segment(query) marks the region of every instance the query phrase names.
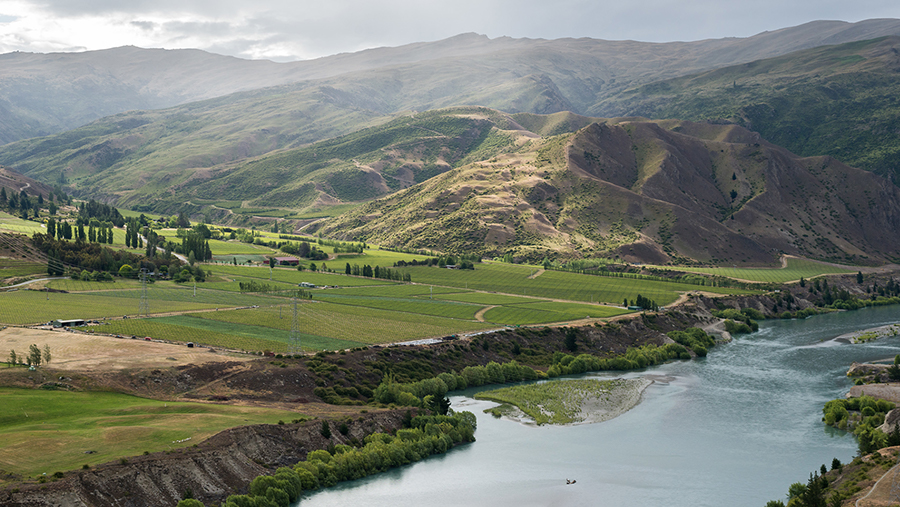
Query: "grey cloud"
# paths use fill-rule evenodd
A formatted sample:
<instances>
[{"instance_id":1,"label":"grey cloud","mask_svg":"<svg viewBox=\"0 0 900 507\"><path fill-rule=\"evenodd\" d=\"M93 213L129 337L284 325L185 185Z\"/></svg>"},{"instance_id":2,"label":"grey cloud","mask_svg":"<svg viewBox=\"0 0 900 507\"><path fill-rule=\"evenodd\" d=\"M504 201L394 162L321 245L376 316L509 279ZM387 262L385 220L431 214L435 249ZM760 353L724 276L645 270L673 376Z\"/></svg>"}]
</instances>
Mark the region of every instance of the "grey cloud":
<instances>
[{"instance_id":1,"label":"grey cloud","mask_svg":"<svg viewBox=\"0 0 900 507\"><path fill-rule=\"evenodd\" d=\"M157 23L146 21L133 21L129 24L146 31L151 31L158 27Z\"/></svg>"}]
</instances>

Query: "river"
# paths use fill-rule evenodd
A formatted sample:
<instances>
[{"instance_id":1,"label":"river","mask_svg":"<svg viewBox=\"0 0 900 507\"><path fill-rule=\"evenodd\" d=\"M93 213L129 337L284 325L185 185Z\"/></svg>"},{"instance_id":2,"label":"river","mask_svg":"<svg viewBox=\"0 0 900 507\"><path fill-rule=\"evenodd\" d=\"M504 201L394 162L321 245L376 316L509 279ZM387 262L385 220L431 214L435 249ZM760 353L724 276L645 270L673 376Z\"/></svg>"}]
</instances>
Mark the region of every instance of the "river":
<instances>
[{"instance_id":1,"label":"river","mask_svg":"<svg viewBox=\"0 0 900 507\"><path fill-rule=\"evenodd\" d=\"M300 501L303 507L349 505L388 507L432 505L449 506L711 506L763 507L768 500L783 499L791 482L806 482L811 472L835 458L848 463L856 453L856 440L846 433L825 427L821 421L823 403L846 394L852 382L844 375L851 362L886 359L900 353L900 338L893 337L855 346L832 338L851 331L900 322L900 307L892 306L817 316L801 321L765 321L755 334L738 336L733 342L715 347L705 359L675 362L624 375L596 374L603 378L663 375L671 379L648 387L639 406L615 419L598 424L564 427L533 427L486 415L482 410L495 404L471 399L476 390L461 391L451 399L454 410L469 410L478 417L477 441L415 464L311 494ZM566 479L578 480L575 485L566 485Z\"/></svg>"}]
</instances>

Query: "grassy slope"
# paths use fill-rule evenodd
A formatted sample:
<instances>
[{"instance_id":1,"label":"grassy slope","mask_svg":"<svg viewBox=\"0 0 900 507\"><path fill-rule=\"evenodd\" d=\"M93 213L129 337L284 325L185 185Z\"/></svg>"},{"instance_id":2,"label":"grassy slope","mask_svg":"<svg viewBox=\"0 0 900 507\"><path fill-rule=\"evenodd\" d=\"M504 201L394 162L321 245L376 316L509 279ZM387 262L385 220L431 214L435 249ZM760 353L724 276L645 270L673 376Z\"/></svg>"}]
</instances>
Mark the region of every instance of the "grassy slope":
<instances>
[{"instance_id":1,"label":"grassy slope","mask_svg":"<svg viewBox=\"0 0 900 507\"><path fill-rule=\"evenodd\" d=\"M608 101L607 106L625 113L657 118L678 118L691 120L726 119L752 128L768 140L802 156L830 155L852 166L867 169L900 181L896 162L900 152L900 144L893 133L900 127L900 103L895 99L900 93L900 86L896 79L898 38L883 38L873 40L817 48L789 55L646 85L626 92Z\"/></svg>"},{"instance_id":2,"label":"grassy slope","mask_svg":"<svg viewBox=\"0 0 900 507\"><path fill-rule=\"evenodd\" d=\"M670 121L651 122L612 120L587 126L576 133L538 139L506 130L517 142L490 159L474 162L310 227L325 235L408 248L434 248L453 253L478 253L489 258L509 254L532 261L558 257L617 257L631 262L660 263L699 260L709 264L772 265L775 251L842 262L868 262L889 260L897 253L897 239L885 232L894 228L893 210L900 208L899 190L869 173L823 158L799 159L779 147L763 143L756 134L736 126ZM556 128L533 121L535 128Z\"/></svg>"},{"instance_id":3,"label":"grassy slope","mask_svg":"<svg viewBox=\"0 0 900 507\"><path fill-rule=\"evenodd\" d=\"M279 419L289 421L298 417L293 412L261 408L150 400L121 394L98 392L72 392L6 388L0 388L4 409L0 417L0 469L30 477L81 468L83 464L93 465L140 454L145 451L156 452L190 446L224 429L249 424L276 423ZM187 442L174 442L189 438Z\"/></svg>"}]
</instances>

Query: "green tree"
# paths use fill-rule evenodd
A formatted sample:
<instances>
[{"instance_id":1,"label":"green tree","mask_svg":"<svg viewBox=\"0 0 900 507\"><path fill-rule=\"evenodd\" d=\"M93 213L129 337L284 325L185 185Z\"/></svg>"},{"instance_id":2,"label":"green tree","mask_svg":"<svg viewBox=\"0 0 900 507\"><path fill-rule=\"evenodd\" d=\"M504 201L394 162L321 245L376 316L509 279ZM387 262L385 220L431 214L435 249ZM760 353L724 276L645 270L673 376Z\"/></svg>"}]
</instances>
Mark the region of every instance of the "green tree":
<instances>
[{"instance_id":1,"label":"green tree","mask_svg":"<svg viewBox=\"0 0 900 507\"><path fill-rule=\"evenodd\" d=\"M862 275L861 271L858 271L856 278L858 284L862 284L863 282L863 273Z\"/></svg>"},{"instance_id":2,"label":"green tree","mask_svg":"<svg viewBox=\"0 0 900 507\"><path fill-rule=\"evenodd\" d=\"M320 432L323 437L327 439L331 439L332 433L330 427L330 426L327 421L322 421L321 429Z\"/></svg>"},{"instance_id":3,"label":"green tree","mask_svg":"<svg viewBox=\"0 0 900 507\"><path fill-rule=\"evenodd\" d=\"M268 258L270 268L274 268L276 261L274 256Z\"/></svg>"},{"instance_id":4,"label":"green tree","mask_svg":"<svg viewBox=\"0 0 900 507\"><path fill-rule=\"evenodd\" d=\"M566 330L565 341L565 346L569 351L574 352L577 350L577 331L573 328L569 328Z\"/></svg>"},{"instance_id":5,"label":"green tree","mask_svg":"<svg viewBox=\"0 0 900 507\"><path fill-rule=\"evenodd\" d=\"M45 345L42 352L42 356L43 362L48 365L51 361L52 357L50 348L48 344L45 344Z\"/></svg>"},{"instance_id":6,"label":"green tree","mask_svg":"<svg viewBox=\"0 0 900 507\"><path fill-rule=\"evenodd\" d=\"M178 502L177 507L205 507L203 503L196 499L190 498L186 498Z\"/></svg>"},{"instance_id":7,"label":"green tree","mask_svg":"<svg viewBox=\"0 0 900 507\"><path fill-rule=\"evenodd\" d=\"M826 503L822 482L817 473L811 473L806 489L801 496L802 504L805 507L826 507Z\"/></svg>"},{"instance_id":8,"label":"green tree","mask_svg":"<svg viewBox=\"0 0 900 507\"><path fill-rule=\"evenodd\" d=\"M10 366L12 366L18 363L18 358L16 353L15 350L11 350L9 356L9 361Z\"/></svg>"},{"instance_id":9,"label":"green tree","mask_svg":"<svg viewBox=\"0 0 900 507\"><path fill-rule=\"evenodd\" d=\"M34 366L40 366L42 357L41 351L36 344L31 344L29 347L28 360L28 364Z\"/></svg>"}]
</instances>

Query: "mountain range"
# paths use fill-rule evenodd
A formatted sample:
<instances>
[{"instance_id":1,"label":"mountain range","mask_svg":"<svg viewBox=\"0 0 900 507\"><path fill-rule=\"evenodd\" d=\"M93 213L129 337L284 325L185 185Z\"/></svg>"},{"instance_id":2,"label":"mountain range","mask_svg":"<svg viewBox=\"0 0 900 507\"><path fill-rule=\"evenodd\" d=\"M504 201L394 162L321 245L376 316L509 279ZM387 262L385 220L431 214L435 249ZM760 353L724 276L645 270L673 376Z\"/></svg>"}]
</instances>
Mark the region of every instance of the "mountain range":
<instances>
[{"instance_id":1,"label":"mountain range","mask_svg":"<svg viewBox=\"0 0 900 507\"><path fill-rule=\"evenodd\" d=\"M314 219L346 213L311 226L323 234L380 242L386 245L515 254L529 259L545 256L615 255L634 260L762 263L780 252L859 262L882 262L897 258L896 242L883 232L897 227L896 186L872 173L851 168L842 161L893 179L900 145L892 135L900 121L900 106L895 104L900 20L871 20L855 23L820 21L745 38L659 44L587 39L532 40L463 35L437 42L377 49L288 64L242 60L191 50L147 50L131 47L75 54L0 54L0 143L0 163L37 180L66 187L70 193L148 212L183 212L239 225L286 219L299 228ZM509 175L502 182L483 168L506 164Z\"/></svg>"},{"instance_id":2,"label":"mountain range","mask_svg":"<svg viewBox=\"0 0 900 507\"><path fill-rule=\"evenodd\" d=\"M674 263L692 262L757 264L772 263L783 253L858 263L884 262L895 259L900 247L900 189L883 178L863 170L851 168L830 157L800 158L739 126L675 121L649 121L630 118L598 120L565 115L568 125L586 125L571 133L544 137L522 125L544 123L530 114L506 115L495 111L462 109L445 113L490 120L509 142L493 154L357 208L338 217L314 224L310 230L332 237L355 239L401 248L434 248L457 253L477 251L496 256L510 254L526 260L576 256L617 257L631 262Z\"/></svg>"}]
</instances>

